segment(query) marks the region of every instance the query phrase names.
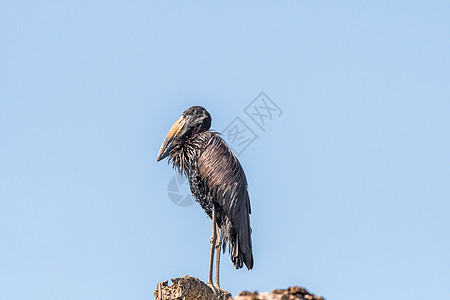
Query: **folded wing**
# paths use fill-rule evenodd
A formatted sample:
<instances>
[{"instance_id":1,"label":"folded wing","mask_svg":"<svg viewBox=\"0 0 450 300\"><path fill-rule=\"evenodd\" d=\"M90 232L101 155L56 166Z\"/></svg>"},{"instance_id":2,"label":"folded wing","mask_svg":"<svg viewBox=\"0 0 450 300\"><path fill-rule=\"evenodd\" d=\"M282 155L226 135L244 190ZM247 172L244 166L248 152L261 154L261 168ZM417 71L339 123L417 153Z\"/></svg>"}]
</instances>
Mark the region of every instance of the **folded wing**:
<instances>
[{"instance_id":1,"label":"folded wing","mask_svg":"<svg viewBox=\"0 0 450 300\"><path fill-rule=\"evenodd\" d=\"M201 177L204 183L207 188L214 203L222 212L219 216L218 222L221 230L222 238L222 242L225 250L227 242L230 244L230 256L235 268L242 268L244 263L248 269L253 269L253 260L251 234L250 219L251 210L249 197L247 189L247 181L243 169L238 160L219 135L213 134L209 140L198 161L198 166Z\"/></svg>"}]
</instances>

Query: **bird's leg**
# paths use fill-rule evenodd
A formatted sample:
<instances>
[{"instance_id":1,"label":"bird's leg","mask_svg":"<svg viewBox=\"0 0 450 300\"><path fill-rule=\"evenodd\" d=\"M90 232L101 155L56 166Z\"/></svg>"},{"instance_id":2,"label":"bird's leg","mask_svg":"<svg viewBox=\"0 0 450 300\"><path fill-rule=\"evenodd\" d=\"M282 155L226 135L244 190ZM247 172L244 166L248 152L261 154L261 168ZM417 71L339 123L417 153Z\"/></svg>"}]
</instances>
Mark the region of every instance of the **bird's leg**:
<instances>
[{"instance_id":1,"label":"bird's leg","mask_svg":"<svg viewBox=\"0 0 450 300\"><path fill-rule=\"evenodd\" d=\"M221 245L221 241L219 233L219 228L217 222L216 223L215 229L216 231L216 241L215 245L216 251L215 272L215 277L214 286L218 288L220 288L219 281L219 275L220 259Z\"/></svg>"},{"instance_id":2,"label":"bird's leg","mask_svg":"<svg viewBox=\"0 0 450 300\"><path fill-rule=\"evenodd\" d=\"M212 213L212 235L210 239L211 246L210 255L209 269L208 280L207 284L212 285L213 279L212 281L213 273L213 268L214 254L216 239L216 219L215 210L213 206Z\"/></svg>"}]
</instances>

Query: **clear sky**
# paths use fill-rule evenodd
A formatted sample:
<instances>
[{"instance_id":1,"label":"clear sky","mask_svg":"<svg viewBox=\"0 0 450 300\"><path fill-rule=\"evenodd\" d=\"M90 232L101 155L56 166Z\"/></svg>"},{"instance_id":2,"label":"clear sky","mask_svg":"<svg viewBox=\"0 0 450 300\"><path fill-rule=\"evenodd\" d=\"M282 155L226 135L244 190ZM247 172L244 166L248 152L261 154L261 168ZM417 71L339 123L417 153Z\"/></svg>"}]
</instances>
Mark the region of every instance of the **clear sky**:
<instances>
[{"instance_id":1,"label":"clear sky","mask_svg":"<svg viewBox=\"0 0 450 300\"><path fill-rule=\"evenodd\" d=\"M265 291L297 284L329 299L449 299L450 257L450 1L391 1L228 1L221 3L206 1L1 1L0 13L0 300L40 299L152 299L152 292L158 282L187 274L207 280L211 223L198 205L181 205L170 199L167 191L175 173L165 162L155 163L158 150L171 125L189 105L203 105L212 114L214 129L222 131L238 117L258 137L238 156L248 177L251 200L255 269L234 270L227 254L222 260L221 285L235 294L243 289ZM263 91L279 108L261 129L245 112L246 108Z\"/></svg>"}]
</instances>

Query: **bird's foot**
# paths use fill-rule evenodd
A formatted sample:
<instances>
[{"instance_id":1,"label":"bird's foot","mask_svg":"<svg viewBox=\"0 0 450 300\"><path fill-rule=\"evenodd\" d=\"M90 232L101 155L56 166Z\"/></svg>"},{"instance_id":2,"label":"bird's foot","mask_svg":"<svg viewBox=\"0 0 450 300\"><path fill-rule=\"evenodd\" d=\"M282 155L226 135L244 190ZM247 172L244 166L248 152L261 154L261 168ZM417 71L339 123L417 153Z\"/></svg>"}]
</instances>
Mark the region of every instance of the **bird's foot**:
<instances>
[{"instance_id":1,"label":"bird's foot","mask_svg":"<svg viewBox=\"0 0 450 300\"><path fill-rule=\"evenodd\" d=\"M221 291L224 291L220 288L221 287L215 284L214 285L211 283L207 283L207 287L208 286L213 290L214 294L220 294Z\"/></svg>"},{"instance_id":2,"label":"bird's foot","mask_svg":"<svg viewBox=\"0 0 450 300\"><path fill-rule=\"evenodd\" d=\"M209 287L214 291L215 294L216 292L214 285L210 282L208 282L207 285Z\"/></svg>"}]
</instances>

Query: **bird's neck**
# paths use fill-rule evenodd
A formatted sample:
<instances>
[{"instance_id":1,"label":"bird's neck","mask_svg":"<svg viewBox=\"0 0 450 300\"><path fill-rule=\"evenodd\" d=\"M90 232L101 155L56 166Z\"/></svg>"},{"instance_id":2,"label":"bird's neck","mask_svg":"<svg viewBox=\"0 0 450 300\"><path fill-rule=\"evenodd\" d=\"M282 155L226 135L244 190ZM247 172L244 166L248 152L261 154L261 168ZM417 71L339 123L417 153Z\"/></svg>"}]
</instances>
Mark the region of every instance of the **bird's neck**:
<instances>
[{"instance_id":1,"label":"bird's neck","mask_svg":"<svg viewBox=\"0 0 450 300\"><path fill-rule=\"evenodd\" d=\"M211 135L218 134L210 131L205 131L200 133L196 134L189 138L182 141L179 141L169 155L169 161L172 162L173 166L178 172L189 176L190 171L192 168L197 166L197 162L200 155L201 151L206 145Z\"/></svg>"}]
</instances>

